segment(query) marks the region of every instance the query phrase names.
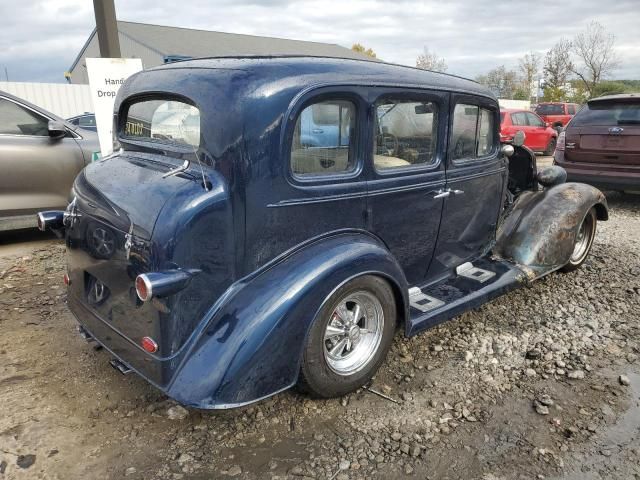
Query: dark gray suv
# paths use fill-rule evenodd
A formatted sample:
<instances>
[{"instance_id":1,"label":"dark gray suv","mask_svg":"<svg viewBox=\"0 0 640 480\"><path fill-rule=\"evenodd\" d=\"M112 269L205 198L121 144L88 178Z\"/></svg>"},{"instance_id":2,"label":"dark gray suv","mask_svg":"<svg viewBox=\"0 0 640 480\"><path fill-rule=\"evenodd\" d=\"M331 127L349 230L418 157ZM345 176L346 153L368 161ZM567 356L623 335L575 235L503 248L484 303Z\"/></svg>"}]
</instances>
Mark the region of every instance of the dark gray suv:
<instances>
[{"instance_id":1,"label":"dark gray suv","mask_svg":"<svg viewBox=\"0 0 640 480\"><path fill-rule=\"evenodd\" d=\"M71 187L75 178L85 165L91 162L94 152L100 152L96 133L78 128L53 114L14 96L0 90L0 231L36 227L35 214L38 210L62 208L68 204Z\"/></svg>"}]
</instances>

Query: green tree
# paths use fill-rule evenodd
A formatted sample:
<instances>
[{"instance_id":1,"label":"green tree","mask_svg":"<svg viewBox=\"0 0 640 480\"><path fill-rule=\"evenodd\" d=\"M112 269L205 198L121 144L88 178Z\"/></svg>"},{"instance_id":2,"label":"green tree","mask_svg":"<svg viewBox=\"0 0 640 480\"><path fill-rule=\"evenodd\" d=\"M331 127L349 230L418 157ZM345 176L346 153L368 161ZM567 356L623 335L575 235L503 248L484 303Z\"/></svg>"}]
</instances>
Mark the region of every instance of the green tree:
<instances>
[{"instance_id":1,"label":"green tree","mask_svg":"<svg viewBox=\"0 0 640 480\"><path fill-rule=\"evenodd\" d=\"M561 39L548 51L546 55L543 69L545 78L545 90L549 89L549 93L557 94L559 90L563 89L573 68L570 56L571 42L565 39Z\"/></svg>"},{"instance_id":2,"label":"green tree","mask_svg":"<svg viewBox=\"0 0 640 480\"><path fill-rule=\"evenodd\" d=\"M377 58L377 56L375 52L370 48L366 48L366 47L359 43L356 43L352 45L351 50L360 53L367 55L373 58Z\"/></svg>"},{"instance_id":3,"label":"green tree","mask_svg":"<svg viewBox=\"0 0 640 480\"><path fill-rule=\"evenodd\" d=\"M503 65L490 70L487 74L476 77L477 82L487 86L494 94L500 98L507 99L512 99L519 86L516 71L508 70Z\"/></svg>"},{"instance_id":4,"label":"green tree","mask_svg":"<svg viewBox=\"0 0 640 480\"><path fill-rule=\"evenodd\" d=\"M591 93L591 98L605 95L618 94L632 92L633 90L627 87L624 83L616 81L602 81L595 85Z\"/></svg>"}]
</instances>

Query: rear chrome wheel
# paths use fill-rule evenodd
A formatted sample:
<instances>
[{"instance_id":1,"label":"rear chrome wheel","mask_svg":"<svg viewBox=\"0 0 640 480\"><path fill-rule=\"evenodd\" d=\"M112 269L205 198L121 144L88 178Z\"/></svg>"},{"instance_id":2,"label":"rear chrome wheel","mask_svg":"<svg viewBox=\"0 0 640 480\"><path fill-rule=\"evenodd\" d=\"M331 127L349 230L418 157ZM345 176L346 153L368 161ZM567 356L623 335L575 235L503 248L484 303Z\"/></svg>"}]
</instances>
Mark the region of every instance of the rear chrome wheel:
<instances>
[{"instance_id":1,"label":"rear chrome wheel","mask_svg":"<svg viewBox=\"0 0 640 480\"><path fill-rule=\"evenodd\" d=\"M379 277L367 275L355 279L338 288L324 303L310 328L304 347L299 382L300 387L315 396L328 398L343 395L355 390L368 382L382 364L391 345L397 324L395 298L389 283Z\"/></svg>"},{"instance_id":2,"label":"rear chrome wheel","mask_svg":"<svg viewBox=\"0 0 640 480\"><path fill-rule=\"evenodd\" d=\"M584 218L576 234L574 244L574 248L568 263L561 269L564 271L572 271L580 267L586 259L592 246L596 230L597 219L595 209L591 208Z\"/></svg>"},{"instance_id":3,"label":"rear chrome wheel","mask_svg":"<svg viewBox=\"0 0 640 480\"><path fill-rule=\"evenodd\" d=\"M367 291L358 291L344 298L332 313L325 330L324 341L324 352L327 363L332 370L339 375L350 375L362 369L373 358L382 338L382 334L384 323L384 313L381 303L374 295Z\"/></svg>"}]
</instances>

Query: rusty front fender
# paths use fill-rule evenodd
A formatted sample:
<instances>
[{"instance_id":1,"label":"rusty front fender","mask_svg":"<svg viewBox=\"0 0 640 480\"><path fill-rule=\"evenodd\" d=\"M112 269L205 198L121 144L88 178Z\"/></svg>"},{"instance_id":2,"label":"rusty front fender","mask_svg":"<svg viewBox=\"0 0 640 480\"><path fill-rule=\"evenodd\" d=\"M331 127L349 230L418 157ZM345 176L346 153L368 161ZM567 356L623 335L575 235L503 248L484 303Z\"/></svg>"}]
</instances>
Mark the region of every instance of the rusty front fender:
<instances>
[{"instance_id":1,"label":"rusty front fender","mask_svg":"<svg viewBox=\"0 0 640 480\"><path fill-rule=\"evenodd\" d=\"M595 207L598 220L608 220L608 209L606 199L602 192L589 185L578 183L565 183L540 191L525 192L518 197L512 210L504 220L497 233L497 239L493 252L499 256L515 263L529 271L531 278L536 278L564 266L568 261L572 253L578 228L589 210Z\"/></svg>"}]
</instances>

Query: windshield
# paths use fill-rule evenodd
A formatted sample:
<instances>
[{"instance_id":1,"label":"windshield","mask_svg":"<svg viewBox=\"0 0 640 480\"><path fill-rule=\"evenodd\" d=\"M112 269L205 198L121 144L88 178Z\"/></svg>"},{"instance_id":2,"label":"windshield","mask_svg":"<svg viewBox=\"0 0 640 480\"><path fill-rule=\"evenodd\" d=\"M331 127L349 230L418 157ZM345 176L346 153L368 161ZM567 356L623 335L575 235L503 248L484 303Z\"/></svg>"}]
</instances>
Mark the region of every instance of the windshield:
<instances>
[{"instance_id":1,"label":"windshield","mask_svg":"<svg viewBox=\"0 0 640 480\"><path fill-rule=\"evenodd\" d=\"M146 100L131 104L128 109L124 131L124 136L131 138L198 147L200 142L200 112L196 107L179 101L159 99L157 100Z\"/></svg>"},{"instance_id":2,"label":"windshield","mask_svg":"<svg viewBox=\"0 0 640 480\"><path fill-rule=\"evenodd\" d=\"M589 103L576 115L571 123L572 126L606 126L630 124L640 124L640 101L637 103L596 102Z\"/></svg>"},{"instance_id":3,"label":"windshield","mask_svg":"<svg viewBox=\"0 0 640 480\"><path fill-rule=\"evenodd\" d=\"M536 107L535 112L539 115L563 115L564 113L563 105L559 104L541 104Z\"/></svg>"}]
</instances>

